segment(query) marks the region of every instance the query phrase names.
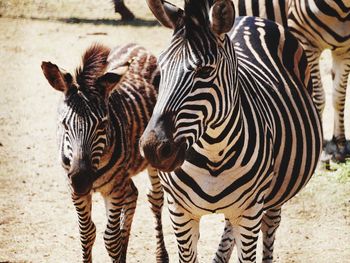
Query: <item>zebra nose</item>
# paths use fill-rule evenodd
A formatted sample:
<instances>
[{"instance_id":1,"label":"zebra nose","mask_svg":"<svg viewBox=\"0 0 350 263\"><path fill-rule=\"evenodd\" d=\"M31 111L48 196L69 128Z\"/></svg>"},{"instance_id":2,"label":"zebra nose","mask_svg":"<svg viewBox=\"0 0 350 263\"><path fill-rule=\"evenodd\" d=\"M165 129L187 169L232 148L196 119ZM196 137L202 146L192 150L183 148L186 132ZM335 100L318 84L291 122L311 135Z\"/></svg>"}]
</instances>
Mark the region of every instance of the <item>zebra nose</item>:
<instances>
[{"instance_id":1,"label":"zebra nose","mask_svg":"<svg viewBox=\"0 0 350 263\"><path fill-rule=\"evenodd\" d=\"M84 195L90 192L90 191L92 187L92 183L91 176L88 175L84 173L80 173L73 175L71 178L71 183L73 190L76 195Z\"/></svg>"},{"instance_id":2,"label":"zebra nose","mask_svg":"<svg viewBox=\"0 0 350 263\"><path fill-rule=\"evenodd\" d=\"M88 193L89 193L92 188L93 180L94 176L94 172L90 164L79 160L80 161L73 162L73 164L69 173L68 174L70 180L71 186L74 192L74 194L79 195L84 195Z\"/></svg>"},{"instance_id":3,"label":"zebra nose","mask_svg":"<svg viewBox=\"0 0 350 263\"><path fill-rule=\"evenodd\" d=\"M157 153L158 159L162 160L170 158L172 156L174 147L170 141L164 141L160 143L160 144L157 148Z\"/></svg>"}]
</instances>

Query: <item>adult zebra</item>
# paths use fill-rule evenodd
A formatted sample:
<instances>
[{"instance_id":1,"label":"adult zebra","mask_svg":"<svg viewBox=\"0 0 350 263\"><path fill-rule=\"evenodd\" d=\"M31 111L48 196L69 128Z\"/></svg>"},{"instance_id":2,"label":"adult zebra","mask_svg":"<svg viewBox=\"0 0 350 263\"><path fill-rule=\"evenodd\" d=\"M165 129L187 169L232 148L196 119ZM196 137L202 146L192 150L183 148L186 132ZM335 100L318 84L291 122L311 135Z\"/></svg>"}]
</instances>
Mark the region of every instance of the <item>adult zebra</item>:
<instances>
[{"instance_id":1,"label":"adult zebra","mask_svg":"<svg viewBox=\"0 0 350 263\"><path fill-rule=\"evenodd\" d=\"M337 161L344 161L346 155L350 155L350 145L347 150L344 122L344 113L346 97L346 91L350 69L350 1L336 0L291 0L291 8L288 19L288 25L292 33L298 38L305 50L310 66L314 87L314 101L321 115L325 105L325 95L321 80L319 65L320 54L326 49L331 49L333 61L332 68L333 90L333 106L334 112L333 135L331 143L328 148L329 152L333 154Z\"/></svg>"},{"instance_id":2,"label":"adult zebra","mask_svg":"<svg viewBox=\"0 0 350 263\"><path fill-rule=\"evenodd\" d=\"M74 204L78 214L80 235L83 255L83 262L92 262L92 247L95 239L96 229L91 219L91 198L93 192L100 192L105 200L107 219L107 226L104 234L105 246L113 262L125 262L130 230L135 209L138 193L131 177L148 167L148 172L151 184L148 196L155 218L157 235L157 262L166 262L168 257L164 244L161 220L161 211L163 203L163 192L156 170L148 165L147 161L140 156L138 141L150 118L155 103L158 90L159 74L156 57L138 45L130 44L118 47L112 50L100 44L96 44L87 49L83 57L82 65L77 68L74 76L49 62L42 62L42 68L43 72L48 81L54 89L63 92L64 96L59 105L58 124L59 152L62 164L66 172Z\"/></svg>"},{"instance_id":3,"label":"adult zebra","mask_svg":"<svg viewBox=\"0 0 350 263\"><path fill-rule=\"evenodd\" d=\"M236 25L229 34L235 19L233 2L229 0L210 1L206 0L186 0L184 10L161 0L149 0L148 4L153 13L163 25L173 28L174 32L170 46L160 55L161 81L158 99L149 123L140 141L141 152L151 164L160 169L161 182L168 194L169 210L178 244L179 262L197 262L197 243L199 236L199 221L202 216L209 213L221 213L225 215L226 225L214 262L227 262L232 252L233 244L237 245L239 262L256 262L256 246L259 230L263 231L263 262L271 262L275 232L280 222L281 206L298 192L308 182L316 167L322 146L322 130L319 116L311 98L312 88L306 57L296 38L275 23L261 18L247 17L236 19Z\"/></svg>"}]
</instances>

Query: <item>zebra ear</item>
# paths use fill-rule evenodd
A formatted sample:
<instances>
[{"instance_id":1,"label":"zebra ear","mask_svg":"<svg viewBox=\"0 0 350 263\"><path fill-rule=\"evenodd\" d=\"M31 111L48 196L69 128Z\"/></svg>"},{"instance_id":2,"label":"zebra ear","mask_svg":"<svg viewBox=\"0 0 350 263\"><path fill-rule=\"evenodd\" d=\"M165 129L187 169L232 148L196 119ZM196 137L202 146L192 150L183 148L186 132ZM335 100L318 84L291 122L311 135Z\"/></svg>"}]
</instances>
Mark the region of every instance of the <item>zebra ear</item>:
<instances>
[{"instance_id":1,"label":"zebra ear","mask_svg":"<svg viewBox=\"0 0 350 263\"><path fill-rule=\"evenodd\" d=\"M170 28L175 29L179 22L183 17L184 13L182 9L166 1L162 0L147 0L147 3L150 9L159 22L166 27Z\"/></svg>"},{"instance_id":2,"label":"zebra ear","mask_svg":"<svg viewBox=\"0 0 350 263\"><path fill-rule=\"evenodd\" d=\"M230 31L233 26L235 18L235 11L233 2L230 0L215 0L213 5L210 10L210 19L211 27L214 33L219 36Z\"/></svg>"},{"instance_id":3,"label":"zebra ear","mask_svg":"<svg viewBox=\"0 0 350 263\"><path fill-rule=\"evenodd\" d=\"M62 69L61 69L56 65L50 62L42 62L41 66L43 73L51 86L55 89L62 92L66 93L68 90L72 82L73 78L71 74Z\"/></svg>"},{"instance_id":4,"label":"zebra ear","mask_svg":"<svg viewBox=\"0 0 350 263\"><path fill-rule=\"evenodd\" d=\"M97 86L103 96L108 97L109 94L113 89L121 80L122 78L128 70L129 65L125 65L109 71L97 79Z\"/></svg>"}]
</instances>

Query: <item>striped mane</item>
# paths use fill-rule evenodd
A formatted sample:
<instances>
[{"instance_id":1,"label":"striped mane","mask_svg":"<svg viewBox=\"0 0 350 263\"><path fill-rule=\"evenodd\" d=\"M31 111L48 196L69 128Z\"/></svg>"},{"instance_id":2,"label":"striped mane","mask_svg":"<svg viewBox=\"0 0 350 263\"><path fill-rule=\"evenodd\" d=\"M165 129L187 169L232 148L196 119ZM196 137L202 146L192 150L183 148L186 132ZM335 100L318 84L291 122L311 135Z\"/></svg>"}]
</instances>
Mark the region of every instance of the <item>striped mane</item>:
<instances>
[{"instance_id":1,"label":"striped mane","mask_svg":"<svg viewBox=\"0 0 350 263\"><path fill-rule=\"evenodd\" d=\"M213 2L213 0L185 0L185 4L184 8L185 14L185 18L186 36L188 37L190 36L192 31L197 29L200 28L208 28L209 26L209 9Z\"/></svg>"},{"instance_id":2,"label":"striped mane","mask_svg":"<svg viewBox=\"0 0 350 263\"><path fill-rule=\"evenodd\" d=\"M104 72L106 68L107 64L107 58L110 52L110 48L100 44L94 44L88 48L84 54L82 58L82 65L76 69L76 80L80 87L86 87L90 88L94 86L97 78L101 76Z\"/></svg>"}]
</instances>

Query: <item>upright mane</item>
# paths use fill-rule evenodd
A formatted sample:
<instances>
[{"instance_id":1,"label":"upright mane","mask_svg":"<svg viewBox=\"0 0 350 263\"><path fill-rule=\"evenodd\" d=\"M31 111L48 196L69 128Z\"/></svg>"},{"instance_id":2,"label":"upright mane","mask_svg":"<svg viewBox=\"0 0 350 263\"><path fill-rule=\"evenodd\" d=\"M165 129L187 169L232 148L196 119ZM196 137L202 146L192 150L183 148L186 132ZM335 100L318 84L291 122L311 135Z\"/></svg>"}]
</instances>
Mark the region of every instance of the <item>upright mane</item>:
<instances>
[{"instance_id":1,"label":"upright mane","mask_svg":"<svg viewBox=\"0 0 350 263\"><path fill-rule=\"evenodd\" d=\"M191 31L197 28L204 27L208 27L209 21L209 9L213 2L213 0L185 0L184 10L185 12L185 25L187 33L187 35L191 33Z\"/></svg>"},{"instance_id":2,"label":"upright mane","mask_svg":"<svg viewBox=\"0 0 350 263\"><path fill-rule=\"evenodd\" d=\"M107 66L107 58L110 52L110 48L107 47L101 44L94 44L88 48L85 52L82 58L82 65L76 69L76 80L80 87L93 87L97 78L101 76L104 72Z\"/></svg>"}]
</instances>

